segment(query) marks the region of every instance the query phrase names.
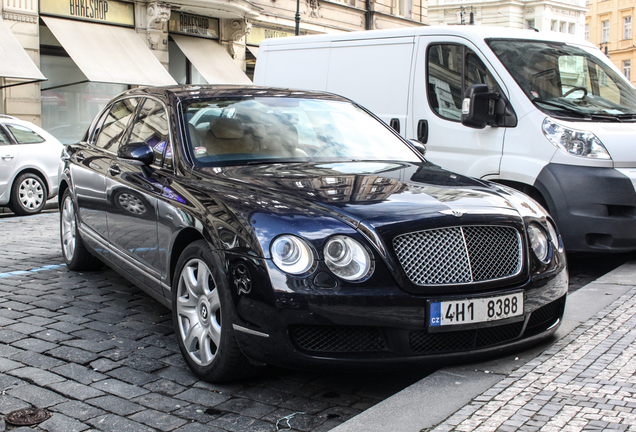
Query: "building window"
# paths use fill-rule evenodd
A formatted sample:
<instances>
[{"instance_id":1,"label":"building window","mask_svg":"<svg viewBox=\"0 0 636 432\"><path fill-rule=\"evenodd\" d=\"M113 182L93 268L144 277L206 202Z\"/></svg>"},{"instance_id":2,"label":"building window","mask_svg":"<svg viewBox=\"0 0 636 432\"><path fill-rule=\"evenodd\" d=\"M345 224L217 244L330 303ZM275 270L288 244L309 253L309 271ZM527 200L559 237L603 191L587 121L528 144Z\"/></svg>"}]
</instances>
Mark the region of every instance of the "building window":
<instances>
[{"instance_id":1,"label":"building window","mask_svg":"<svg viewBox=\"0 0 636 432\"><path fill-rule=\"evenodd\" d=\"M574 23L570 23L569 26L568 32L571 34L575 34L576 24Z\"/></svg>"},{"instance_id":2,"label":"building window","mask_svg":"<svg viewBox=\"0 0 636 432\"><path fill-rule=\"evenodd\" d=\"M530 20L526 20L526 29L534 29L535 27L535 20L533 19L528 19Z\"/></svg>"},{"instance_id":3,"label":"building window","mask_svg":"<svg viewBox=\"0 0 636 432\"><path fill-rule=\"evenodd\" d=\"M411 8L411 0L394 0L393 5L394 3L394 11L395 15L402 16L400 17L410 18Z\"/></svg>"},{"instance_id":4,"label":"building window","mask_svg":"<svg viewBox=\"0 0 636 432\"><path fill-rule=\"evenodd\" d=\"M624 60L622 63L622 69L623 73L628 80L631 80L631 76L630 78L631 72L631 60Z\"/></svg>"},{"instance_id":5,"label":"building window","mask_svg":"<svg viewBox=\"0 0 636 432\"><path fill-rule=\"evenodd\" d=\"M627 40L632 39L631 22L631 16L629 16L623 18L623 39Z\"/></svg>"},{"instance_id":6,"label":"building window","mask_svg":"<svg viewBox=\"0 0 636 432\"><path fill-rule=\"evenodd\" d=\"M558 21L556 20L552 20L551 23L551 31L557 32L558 30Z\"/></svg>"},{"instance_id":7,"label":"building window","mask_svg":"<svg viewBox=\"0 0 636 432\"><path fill-rule=\"evenodd\" d=\"M561 22L560 25L560 32L565 33L567 32L567 28L568 24L567 22Z\"/></svg>"},{"instance_id":8,"label":"building window","mask_svg":"<svg viewBox=\"0 0 636 432\"><path fill-rule=\"evenodd\" d=\"M602 21L602 29L601 42L604 43L608 43L609 41L609 30L610 32L609 23L610 25L609 20L605 21Z\"/></svg>"},{"instance_id":9,"label":"building window","mask_svg":"<svg viewBox=\"0 0 636 432\"><path fill-rule=\"evenodd\" d=\"M584 37L585 40L588 41L589 41L589 24L585 24Z\"/></svg>"}]
</instances>

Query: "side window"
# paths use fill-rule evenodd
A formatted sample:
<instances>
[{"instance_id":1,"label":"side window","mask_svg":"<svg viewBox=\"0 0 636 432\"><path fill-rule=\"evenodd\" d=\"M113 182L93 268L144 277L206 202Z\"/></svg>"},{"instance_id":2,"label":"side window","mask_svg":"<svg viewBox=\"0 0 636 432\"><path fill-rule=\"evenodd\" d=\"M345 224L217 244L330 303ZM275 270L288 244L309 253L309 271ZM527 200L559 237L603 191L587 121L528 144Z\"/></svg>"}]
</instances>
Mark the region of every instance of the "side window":
<instances>
[{"instance_id":1,"label":"side window","mask_svg":"<svg viewBox=\"0 0 636 432\"><path fill-rule=\"evenodd\" d=\"M432 44L429 48L427 54L428 88L428 96L430 105L439 116L446 119L457 121L461 121L461 113L462 103L466 90L474 84L487 84L490 89L497 89L497 84L485 65L473 51L463 45L453 44Z\"/></svg>"},{"instance_id":2,"label":"side window","mask_svg":"<svg viewBox=\"0 0 636 432\"><path fill-rule=\"evenodd\" d=\"M172 151L168 152L165 148L169 145L168 120L165 108L158 102L152 99L146 99L133 126L131 136L129 142L142 142L151 146L155 153L155 165L161 166L163 161L168 166L168 160L164 161L164 151L166 159L170 159L170 166L171 162Z\"/></svg>"},{"instance_id":3,"label":"side window","mask_svg":"<svg viewBox=\"0 0 636 432\"><path fill-rule=\"evenodd\" d=\"M0 128L0 146L5 145L11 145L11 141L9 137L4 131L4 130Z\"/></svg>"},{"instance_id":4,"label":"side window","mask_svg":"<svg viewBox=\"0 0 636 432\"><path fill-rule=\"evenodd\" d=\"M126 98L115 103L105 118L96 138L95 145L111 152L116 153L121 142L122 136L125 132L132 118L139 100L135 98Z\"/></svg>"},{"instance_id":5,"label":"side window","mask_svg":"<svg viewBox=\"0 0 636 432\"><path fill-rule=\"evenodd\" d=\"M45 141L45 139L30 129L21 125L9 124L7 122L6 126L19 144L25 144L40 143Z\"/></svg>"}]
</instances>

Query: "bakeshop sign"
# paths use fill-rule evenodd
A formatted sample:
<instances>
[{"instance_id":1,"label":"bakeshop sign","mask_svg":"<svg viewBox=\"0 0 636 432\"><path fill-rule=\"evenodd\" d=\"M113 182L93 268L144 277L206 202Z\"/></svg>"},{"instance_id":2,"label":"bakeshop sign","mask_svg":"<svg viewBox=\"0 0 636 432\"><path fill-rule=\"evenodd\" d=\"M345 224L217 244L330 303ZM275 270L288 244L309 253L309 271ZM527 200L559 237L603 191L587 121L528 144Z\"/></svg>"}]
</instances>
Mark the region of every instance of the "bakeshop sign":
<instances>
[{"instance_id":1,"label":"bakeshop sign","mask_svg":"<svg viewBox=\"0 0 636 432\"><path fill-rule=\"evenodd\" d=\"M191 35L210 38L218 39L219 29L219 18L214 18L194 15L172 11L169 22L169 32L173 33Z\"/></svg>"},{"instance_id":2,"label":"bakeshop sign","mask_svg":"<svg viewBox=\"0 0 636 432\"><path fill-rule=\"evenodd\" d=\"M93 21L124 25L130 26L134 26L134 4L115 0L40 0L40 14L59 16L82 20Z\"/></svg>"}]
</instances>

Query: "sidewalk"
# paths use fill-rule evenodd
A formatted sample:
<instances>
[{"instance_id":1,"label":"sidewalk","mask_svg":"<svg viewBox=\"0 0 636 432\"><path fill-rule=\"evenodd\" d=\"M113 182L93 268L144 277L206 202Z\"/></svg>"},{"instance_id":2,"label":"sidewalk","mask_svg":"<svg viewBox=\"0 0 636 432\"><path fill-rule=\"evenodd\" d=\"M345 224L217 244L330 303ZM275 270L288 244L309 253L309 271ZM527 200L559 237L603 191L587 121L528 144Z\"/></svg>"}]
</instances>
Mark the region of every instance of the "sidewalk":
<instances>
[{"instance_id":1,"label":"sidewalk","mask_svg":"<svg viewBox=\"0 0 636 432\"><path fill-rule=\"evenodd\" d=\"M636 430L636 273L636 261L622 266L580 289L568 297L564 320L554 340L542 346L507 357L482 363L445 368L429 376L335 428L331 432L384 431L416 432L425 431L550 431Z\"/></svg>"}]
</instances>

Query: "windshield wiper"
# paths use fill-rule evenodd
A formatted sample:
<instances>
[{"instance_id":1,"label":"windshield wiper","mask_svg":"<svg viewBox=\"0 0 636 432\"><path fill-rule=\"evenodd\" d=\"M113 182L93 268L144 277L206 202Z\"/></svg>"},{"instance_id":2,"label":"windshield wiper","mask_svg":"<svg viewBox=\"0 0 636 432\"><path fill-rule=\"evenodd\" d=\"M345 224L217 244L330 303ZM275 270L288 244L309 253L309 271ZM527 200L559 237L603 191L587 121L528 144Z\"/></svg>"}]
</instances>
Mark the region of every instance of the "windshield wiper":
<instances>
[{"instance_id":1,"label":"windshield wiper","mask_svg":"<svg viewBox=\"0 0 636 432\"><path fill-rule=\"evenodd\" d=\"M539 98L535 98L531 100L534 104L538 103L554 107L559 108L573 114L586 118L592 118L591 114L587 112L579 110L574 107L567 105L563 103L552 101L547 101Z\"/></svg>"}]
</instances>

